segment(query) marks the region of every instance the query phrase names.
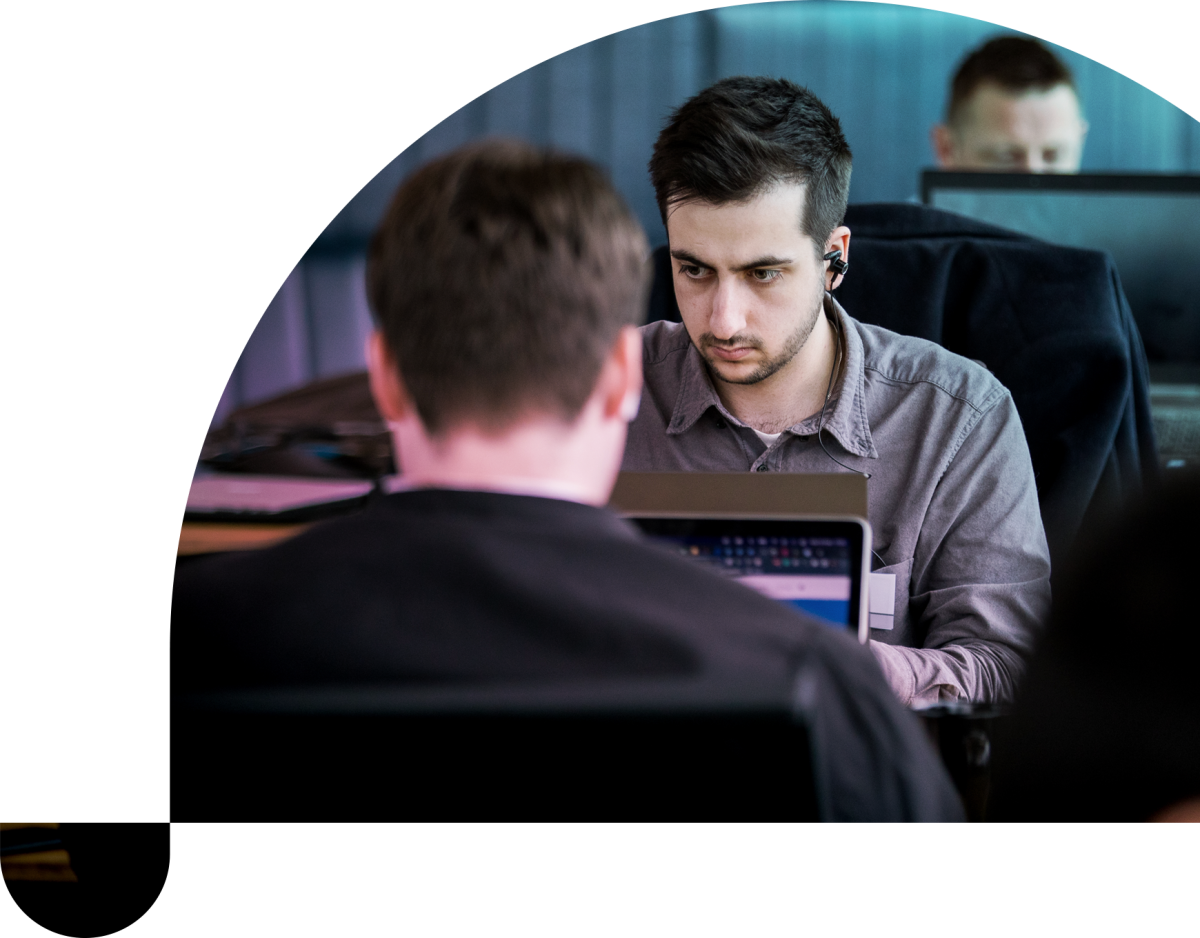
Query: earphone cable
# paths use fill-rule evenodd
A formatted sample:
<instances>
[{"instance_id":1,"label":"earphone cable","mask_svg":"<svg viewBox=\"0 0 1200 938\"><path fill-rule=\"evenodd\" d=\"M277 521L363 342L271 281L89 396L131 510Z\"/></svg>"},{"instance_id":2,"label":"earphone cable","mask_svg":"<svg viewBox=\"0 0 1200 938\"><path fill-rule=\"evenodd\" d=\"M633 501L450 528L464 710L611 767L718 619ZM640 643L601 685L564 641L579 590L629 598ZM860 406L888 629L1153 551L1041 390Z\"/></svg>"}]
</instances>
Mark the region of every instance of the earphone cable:
<instances>
[{"instance_id":1,"label":"earphone cable","mask_svg":"<svg viewBox=\"0 0 1200 938\"><path fill-rule=\"evenodd\" d=\"M834 457L825 446L822 435L824 417L831 394L835 376L841 364L842 352L842 346L840 329L837 323L832 323L835 340L835 360L830 372L825 398L819 416L817 435L818 442L826 456L836 464L849 471L857 473L869 480L872 474L848 466ZM872 548L872 554L879 562L881 566L888 566L883 558Z\"/></svg>"},{"instance_id":2,"label":"earphone cable","mask_svg":"<svg viewBox=\"0 0 1200 938\"><path fill-rule=\"evenodd\" d=\"M861 470L848 466L832 456L823 441L822 434L824 418L831 394L835 376L841 364L842 352L842 347L840 329L836 323L832 323L835 340L835 360L831 369L827 386L827 390L820 413L817 432L818 442L826 456L837 465L870 479L870 474Z\"/></svg>"}]
</instances>

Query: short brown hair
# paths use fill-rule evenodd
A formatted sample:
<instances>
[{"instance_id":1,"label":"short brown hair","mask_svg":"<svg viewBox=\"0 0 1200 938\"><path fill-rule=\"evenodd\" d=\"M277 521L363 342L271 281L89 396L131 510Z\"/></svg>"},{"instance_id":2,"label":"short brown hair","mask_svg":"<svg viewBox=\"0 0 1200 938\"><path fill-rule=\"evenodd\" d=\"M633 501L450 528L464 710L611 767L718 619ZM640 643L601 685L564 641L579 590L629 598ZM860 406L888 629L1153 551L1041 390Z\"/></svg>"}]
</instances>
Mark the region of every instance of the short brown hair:
<instances>
[{"instance_id":1,"label":"short brown hair","mask_svg":"<svg viewBox=\"0 0 1200 938\"><path fill-rule=\"evenodd\" d=\"M1003 36L992 39L968 55L960 65L952 81L950 98L947 106L946 123L951 126L961 121L965 108L979 87L985 84L995 84L1010 94L1020 94L1029 90L1046 91L1060 85L1066 85L1075 91L1075 83L1070 70L1049 48L1033 38L1014 36Z\"/></svg>"},{"instance_id":2,"label":"short brown hair","mask_svg":"<svg viewBox=\"0 0 1200 938\"><path fill-rule=\"evenodd\" d=\"M673 113L657 139L649 168L664 226L669 206L695 198L718 205L750 199L779 182L797 182L806 185L805 209L800 228L820 247L845 216L853 157L836 117L811 91L783 78L734 77L721 80L688 100Z\"/></svg>"},{"instance_id":3,"label":"short brown hair","mask_svg":"<svg viewBox=\"0 0 1200 938\"><path fill-rule=\"evenodd\" d=\"M648 287L647 242L639 225L599 169L583 159L539 150L519 142L494 140L467 146L427 164L411 175L396 193L369 248L366 283L373 312L425 429L434 436L467 422L491 431L503 430L530 412L549 413L574 421L591 393L621 327L642 321Z\"/></svg>"}]
</instances>

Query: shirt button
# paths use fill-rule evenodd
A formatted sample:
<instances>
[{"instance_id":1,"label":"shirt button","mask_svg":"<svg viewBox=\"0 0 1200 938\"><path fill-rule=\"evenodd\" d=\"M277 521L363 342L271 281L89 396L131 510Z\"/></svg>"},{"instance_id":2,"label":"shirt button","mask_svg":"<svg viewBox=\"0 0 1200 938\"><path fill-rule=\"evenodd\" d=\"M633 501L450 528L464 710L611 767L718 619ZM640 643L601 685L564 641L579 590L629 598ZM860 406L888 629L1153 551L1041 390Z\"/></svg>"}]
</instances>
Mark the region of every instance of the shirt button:
<instances>
[{"instance_id":1,"label":"shirt button","mask_svg":"<svg viewBox=\"0 0 1200 938\"><path fill-rule=\"evenodd\" d=\"M761 472L769 471L769 466L765 463L758 466L756 471Z\"/></svg>"},{"instance_id":2,"label":"shirt button","mask_svg":"<svg viewBox=\"0 0 1200 938\"><path fill-rule=\"evenodd\" d=\"M797 438L802 442L806 442L810 439L808 435L802 435Z\"/></svg>"},{"instance_id":3,"label":"shirt button","mask_svg":"<svg viewBox=\"0 0 1200 938\"><path fill-rule=\"evenodd\" d=\"M725 421L718 417L715 421L715 427L718 429L725 429Z\"/></svg>"}]
</instances>

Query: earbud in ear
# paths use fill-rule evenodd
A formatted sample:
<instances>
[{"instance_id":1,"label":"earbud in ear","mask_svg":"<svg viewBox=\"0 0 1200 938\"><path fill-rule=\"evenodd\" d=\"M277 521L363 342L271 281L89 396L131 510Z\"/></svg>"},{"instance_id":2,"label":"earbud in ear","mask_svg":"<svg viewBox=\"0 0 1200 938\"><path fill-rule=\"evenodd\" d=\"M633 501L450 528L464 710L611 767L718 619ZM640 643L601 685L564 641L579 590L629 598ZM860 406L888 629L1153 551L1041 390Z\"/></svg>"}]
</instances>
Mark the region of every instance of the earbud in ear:
<instances>
[{"instance_id":1,"label":"earbud in ear","mask_svg":"<svg viewBox=\"0 0 1200 938\"><path fill-rule=\"evenodd\" d=\"M619 415L625 422L630 423L637 417L640 408L641 394L641 390L635 392L631 391L625 396L620 407Z\"/></svg>"},{"instance_id":2,"label":"earbud in ear","mask_svg":"<svg viewBox=\"0 0 1200 938\"><path fill-rule=\"evenodd\" d=\"M836 276L845 274L848 269L848 262L841 260L842 253L840 249L836 249L824 255L823 260L830 262L830 271Z\"/></svg>"}]
</instances>

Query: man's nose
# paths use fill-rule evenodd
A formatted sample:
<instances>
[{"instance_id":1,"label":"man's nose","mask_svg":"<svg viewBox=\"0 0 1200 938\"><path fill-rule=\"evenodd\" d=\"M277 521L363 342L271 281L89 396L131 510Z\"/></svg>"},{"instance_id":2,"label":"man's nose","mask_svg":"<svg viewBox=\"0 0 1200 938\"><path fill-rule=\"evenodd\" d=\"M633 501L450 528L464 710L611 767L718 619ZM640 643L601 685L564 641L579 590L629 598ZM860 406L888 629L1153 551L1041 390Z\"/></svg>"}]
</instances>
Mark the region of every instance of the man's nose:
<instances>
[{"instance_id":1,"label":"man's nose","mask_svg":"<svg viewBox=\"0 0 1200 938\"><path fill-rule=\"evenodd\" d=\"M744 328L746 321L746 306L747 298L744 294L744 290L735 277L721 277L714 293L709 326L709 330L716 339L721 340L731 338Z\"/></svg>"}]
</instances>

